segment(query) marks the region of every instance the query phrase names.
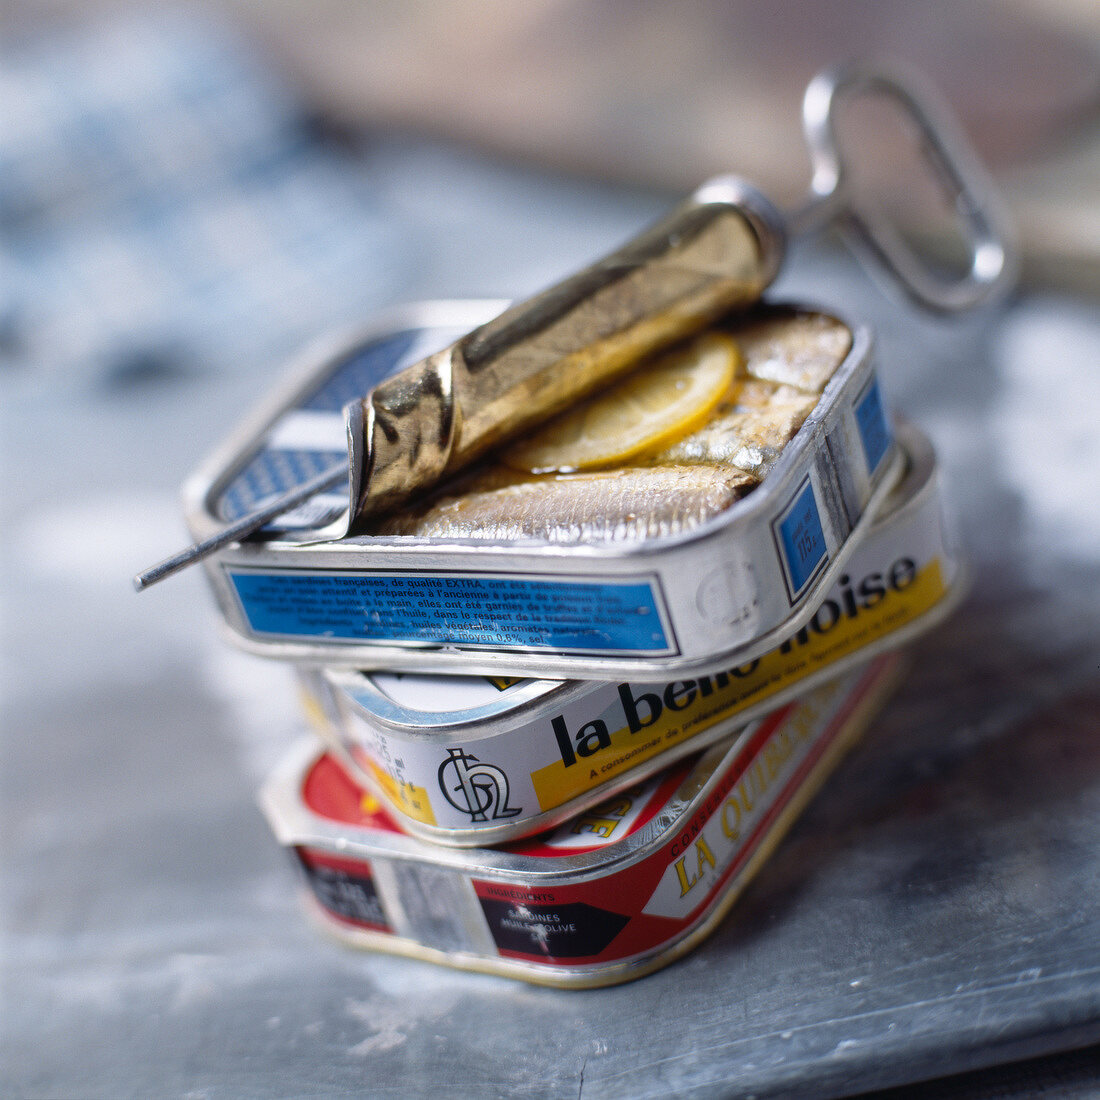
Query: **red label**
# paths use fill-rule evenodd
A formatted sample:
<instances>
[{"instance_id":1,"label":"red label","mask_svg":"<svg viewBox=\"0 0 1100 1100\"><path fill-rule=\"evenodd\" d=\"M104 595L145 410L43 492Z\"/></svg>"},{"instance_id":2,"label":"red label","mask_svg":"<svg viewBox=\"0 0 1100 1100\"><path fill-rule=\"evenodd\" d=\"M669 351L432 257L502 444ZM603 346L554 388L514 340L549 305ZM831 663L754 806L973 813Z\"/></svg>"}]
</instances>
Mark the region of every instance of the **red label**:
<instances>
[{"instance_id":1,"label":"red label","mask_svg":"<svg viewBox=\"0 0 1100 1100\"><path fill-rule=\"evenodd\" d=\"M311 766L303 782L301 796L306 807L319 816L344 824L386 832L403 832L387 814L373 795L365 791L350 778L335 758L325 753Z\"/></svg>"}]
</instances>

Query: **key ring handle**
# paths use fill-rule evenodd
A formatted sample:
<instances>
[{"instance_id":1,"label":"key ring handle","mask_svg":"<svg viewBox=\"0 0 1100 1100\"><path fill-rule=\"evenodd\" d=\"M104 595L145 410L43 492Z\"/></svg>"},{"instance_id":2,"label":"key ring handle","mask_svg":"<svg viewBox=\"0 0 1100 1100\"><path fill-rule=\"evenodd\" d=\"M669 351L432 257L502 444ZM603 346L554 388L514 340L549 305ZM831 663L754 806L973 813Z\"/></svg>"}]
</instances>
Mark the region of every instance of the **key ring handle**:
<instances>
[{"instance_id":1,"label":"key ring handle","mask_svg":"<svg viewBox=\"0 0 1100 1100\"><path fill-rule=\"evenodd\" d=\"M804 231L835 219L860 251L867 251L919 305L936 312L961 312L1006 294L1014 279L1018 264L1009 215L1000 200L993 183L950 113L941 105L933 92L914 74L897 67L860 62L838 66L818 74L807 87L803 103L803 124L813 171L810 202L790 222L793 231ZM880 96L892 100L916 128L922 152L945 196L950 200L968 250L969 268L960 278L945 277L935 271L907 244L896 226L878 210L854 202L835 124L842 102L863 96Z\"/></svg>"}]
</instances>

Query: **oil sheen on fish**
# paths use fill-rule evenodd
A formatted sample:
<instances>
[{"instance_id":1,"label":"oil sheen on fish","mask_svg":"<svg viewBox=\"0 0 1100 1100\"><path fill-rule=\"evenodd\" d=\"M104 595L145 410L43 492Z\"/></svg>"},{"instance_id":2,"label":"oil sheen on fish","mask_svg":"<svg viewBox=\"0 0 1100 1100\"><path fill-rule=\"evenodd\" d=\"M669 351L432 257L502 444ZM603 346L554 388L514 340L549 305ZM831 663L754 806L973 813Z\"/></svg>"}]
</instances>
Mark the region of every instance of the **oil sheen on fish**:
<instances>
[{"instance_id":1,"label":"oil sheen on fish","mask_svg":"<svg viewBox=\"0 0 1100 1100\"><path fill-rule=\"evenodd\" d=\"M722 512L761 481L811 412L825 386L851 347L851 333L844 324L821 313L767 306L724 328L738 342L744 361L729 390L704 425L652 454L633 458L629 466L580 473L522 474L492 461L458 477L429 496L371 524L373 534L500 541L535 540L561 544L648 539L681 533Z\"/></svg>"},{"instance_id":2,"label":"oil sheen on fish","mask_svg":"<svg viewBox=\"0 0 1100 1100\"><path fill-rule=\"evenodd\" d=\"M819 395L852 346L851 331L835 318L817 312L779 308L757 310L748 322L728 329L738 341L746 361L746 373L754 378L792 386L804 392Z\"/></svg>"},{"instance_id":3,"label":"oil sheen on fish","mask_svg":"<svg viewBox=\"0 0 1100 1100\"><path fill-rule=\"evenodd\" d=\"M661 537L684 531L725 510L758 482L751 475L734 467L665 465L533 478L486 490L473 489L457 495L442 495L423 507L388 517L375 525L375 534L476 538L497 541L536 539L569 545L589 540L616 541Z\"/></svg>"},{"instance_id":4,"label":"oil sheen on fish","mask_svg":"<svg viewBox=\"0 0 1100 1100\"><path fill-rule=\"evenodd\" d=\"M713 465L738 467L752 475L755 482L762 479L778 458L787 442L794 436L816 403L811 397L799 401L758 409L736 408L714 418L708 424L655 455L652 460L656 465Z\"/></svg>"}]
</instances>

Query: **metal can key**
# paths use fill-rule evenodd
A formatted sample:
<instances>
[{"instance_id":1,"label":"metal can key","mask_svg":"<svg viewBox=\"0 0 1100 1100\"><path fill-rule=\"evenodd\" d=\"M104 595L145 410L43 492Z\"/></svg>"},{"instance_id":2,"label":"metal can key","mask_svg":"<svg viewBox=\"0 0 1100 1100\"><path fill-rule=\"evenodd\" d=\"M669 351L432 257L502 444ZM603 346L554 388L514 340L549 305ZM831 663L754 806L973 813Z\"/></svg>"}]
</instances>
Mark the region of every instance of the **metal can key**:
<instances>
[{"instance_id":1,"label":"metal can key","mask_svg":"<svg viewBox=\"0 0 1100 1100\"><path fill-rule=\"evenodd\" d=\"M862 62L821 73L808 85L803 106L804 130L814 168L809 201L785 218L752 184L733 176L718 176L704 184L670 214L621 249L372 386L368 394L354 390L344 412L347 437L346 465L338 461L224 526L202 522L201 542L135 577L138 590L257 530L320 491L345 483L349 492L329 537L361 532L365 520L404 502L638 365L644 358L729 313L756 303L781 266L788 233L804 233L834 223L855 238L863 253L875 258L910 296L928 308L947 311L969 308L1001 293L1011 282L1014 264L1006 217L987 178L948 114L915 74ZM916 136L932 176L956 212L970 267L958 278L946 278L923 262L877 207L853 190L836 131L838 108L848 100L869 96L890 100Z\"/></svg>"}]
</instances>

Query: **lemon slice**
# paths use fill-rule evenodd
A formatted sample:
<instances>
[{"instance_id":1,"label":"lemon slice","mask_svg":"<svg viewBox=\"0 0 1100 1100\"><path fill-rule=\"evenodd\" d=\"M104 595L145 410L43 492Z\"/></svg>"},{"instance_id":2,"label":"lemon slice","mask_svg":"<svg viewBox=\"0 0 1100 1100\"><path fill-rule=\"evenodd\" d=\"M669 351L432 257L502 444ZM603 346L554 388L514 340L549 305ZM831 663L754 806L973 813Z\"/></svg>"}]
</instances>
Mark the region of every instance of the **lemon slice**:
<instances>
[{"instance_id":1,"label":"lemon slice","mask_svg":"<svg viewBox=\"0 0 1100 1100\"><path fill-rule=\"evenodd\" d=\"M658 356L649 364L539 427L533 435L506 449L501 457L510 467L532 473L569 472L610 466L668 445L704 424L720 400L729 392L742 357L735 341L725 334L707 332Z\"/></svg>"}]
</instances>

